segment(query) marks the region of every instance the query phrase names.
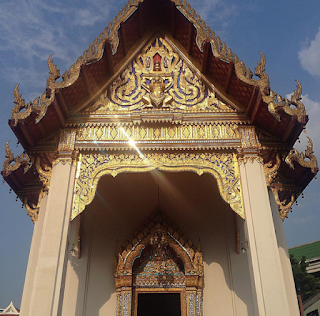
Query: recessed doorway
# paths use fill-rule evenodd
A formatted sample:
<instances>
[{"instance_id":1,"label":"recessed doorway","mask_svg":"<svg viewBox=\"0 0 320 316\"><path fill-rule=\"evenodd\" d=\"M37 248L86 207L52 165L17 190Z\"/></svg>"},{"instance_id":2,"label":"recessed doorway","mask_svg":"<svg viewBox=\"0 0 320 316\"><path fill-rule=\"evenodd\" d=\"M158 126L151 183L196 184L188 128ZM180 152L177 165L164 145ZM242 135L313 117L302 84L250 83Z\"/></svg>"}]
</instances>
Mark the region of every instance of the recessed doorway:
<instances>
[{"instance_id":1,"label":"recessed doorway","mask_svg":"<svg viewBox=\"0 0 320 316\"><path fill-rule=\"evenodd\" d=\"M164 316L162 315L171 316L181 316L181 310L180 293L142 293L138 295L138 309L137 316Z\"/></svg>"}]
</instances>

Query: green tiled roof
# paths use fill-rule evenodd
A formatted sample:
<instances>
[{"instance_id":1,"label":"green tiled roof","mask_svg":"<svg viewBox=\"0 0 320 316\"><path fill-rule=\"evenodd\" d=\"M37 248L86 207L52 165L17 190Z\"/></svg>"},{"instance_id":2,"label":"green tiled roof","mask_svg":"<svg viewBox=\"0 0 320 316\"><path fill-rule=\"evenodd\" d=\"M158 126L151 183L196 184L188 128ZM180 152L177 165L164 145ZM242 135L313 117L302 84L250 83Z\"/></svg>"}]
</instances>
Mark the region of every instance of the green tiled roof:
<instances>
[{"instance_id":1,"label":"green tiled roof","mask_svg":"<svg viewBox=\"0 0 320 316\"><path fill-rule=\"evenodd\" d=\"M288 249L290 255L293 254L296 259L299 260L304 256L307 258L305 259L310 259L318 257L320 257L320 240L318 241L317 241L302 245L298 246Z\"/></svg>"}]
</instances>

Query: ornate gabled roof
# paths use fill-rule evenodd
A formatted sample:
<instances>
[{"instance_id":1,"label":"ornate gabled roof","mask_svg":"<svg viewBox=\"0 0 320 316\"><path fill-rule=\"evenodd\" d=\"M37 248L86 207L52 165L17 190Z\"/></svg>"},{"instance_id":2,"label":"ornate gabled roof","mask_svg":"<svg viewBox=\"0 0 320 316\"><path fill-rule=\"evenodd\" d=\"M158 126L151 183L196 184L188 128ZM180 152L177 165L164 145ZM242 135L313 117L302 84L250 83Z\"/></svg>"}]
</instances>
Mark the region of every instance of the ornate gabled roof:
<instances>
[{"instance_id":1,"label":"ornate gabled roof","mask_svg":"<svg viewBox=\"0 0 320 316\"><path fill-rule=\"evenodd\" d=\"M51 55L48 60L49 74L46 91L39 98L26 104L19 93L17 85L14 92L15 103L9 123L24 148L31 147L63 126L70 117L88 103L93 102L101 90L120 67L124 61L149 32L153 30L161 30L175 40L179 46L188 57L211 82L217 87L217 91L224 94L230 99L235 99L243 108L253 124L267 130L292 146L308 120L306 114L304 106L301 101L301 86L298 81L297 89L289 101L271 90L269 78L265 71L265 64L266 60L264 54L254 71L257 78L253 78L253 73L215 34L196 13L186 1L170 0L157 1L153 0L130 0L93 43L61 77L62 81L57 81L60 77L60 72L53 63Z\"/></svg>"},{"instance_id":2,"label":"ornate gabled roof","mask_svg":"<svg viewBox=\"0 0 320 316\"><path fill-rule=\"evenodd\" d=\"M88 149L86 142L94 126L109 125L95 130L101 148L110 150L129 149L124 144L128 130L121 129L119 134L111 125L132 126L129 132L141 135L161 135L164 149L183 149L187 147L182 140L196 133L194 123L200 124L203 137L212 136L204 148L236 150L241 141L241 131L236 128L243 124L255 126L259 135L258 146L264 161L271 166L266 171L267 177L275 179L274 174L281 175L281 183L286 181L299 187L295 199L311 180L317 171L316 163L297 158L297 153L290 150L307 123L308 119L301 97L302 88L299 81L290 101L271 90L269 78L265 71L266 57L262 54L254 73L222 42L185 0L130 0L93 43L62 76L50 56L48 60L49 75L45 92L32 102L26 104L19 92L18 84L14 90L15 105L8 123L26 152L20 157L14 158L6 145L6 159L2 174L5 179L26 205L29 213L34 219L40 198L48 189L52 163L61 149L59 144L66 137L69 143L73 143L72 151ZM139 128L139 124L159 123L176 125L176 131L173 127L166 136L158 127L148 129ZM150 83L158 84L166 95L163 99L152 92ZM152 138L141 140L140 149L152 149ZM283 160L289 154L292 159L296 159L294 171ZM180 133L180 147L171 140L170 133ZM282 203L292 198L288 195L279 194ZM222 121L232 123L227 131ZM76 127L79 133L64 133ZM218 134L226 139L225 145L221 144ZM277 165L277 154L281 154L282 162ZM113 147L108 146L116 139L118 145ZM154 68L148 67L148 56ZM32 165L28 170L22 169L27 165ZM161 67L161 81L158 71ZM196 96L193 104L192 95ZM139 91L134 89L139 86Z\"/></svg>"}]
</instances>

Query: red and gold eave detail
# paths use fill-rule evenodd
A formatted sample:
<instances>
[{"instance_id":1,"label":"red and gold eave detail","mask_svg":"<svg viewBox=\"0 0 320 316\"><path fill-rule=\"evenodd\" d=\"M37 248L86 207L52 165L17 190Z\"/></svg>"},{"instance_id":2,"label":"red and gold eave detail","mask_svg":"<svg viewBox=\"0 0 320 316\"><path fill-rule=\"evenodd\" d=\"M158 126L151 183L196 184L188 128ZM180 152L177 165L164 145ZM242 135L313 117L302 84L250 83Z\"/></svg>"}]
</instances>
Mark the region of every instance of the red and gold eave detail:
<instances>
[{"instance_id":1,"label":"red and gold eave detail","mask_svg":"<svg viewBox=\"0 0 320 316\"><path fill-rule=\"evenodd\" d=\"M207 86L213 87L217 98L231 105L237 114L222 118L254 126L260 143L257 149L264 164L276 165L278 155L281 156L281 163L276 172L291 185L299 188L295 196L299 195L317 172L317 167L310 167L300 163L306 156L302 160L297 158L292 163L295 168L291 169L284 161L308 120L304 106L301 101L301 85L297 81L297 88L290 100L283 98L271 90L269 78L265 72L265 58L263 54L255 70L255 78L252 72L214 33L185 1L169 0L147 0L143 1L131 0L119 13L69 70L60 77L60 72L54 64L50 55L48 60L49 76L46 89L42 96L26 104L19 93L17 86L14 91L15 104L9 124L30 160L38 160L38 169L32 166L25 172L21 171L25 166L25 162L12 170L4 166L3 176L20 198L25 190L27 184L38 185L40 192L44 181L40 179L41 171L50 172L53 162L64 150L57 150L62 140L60 130L75 128L79 115L95 104L105 89L109 87L137 53L156 33L170 41L175 49L193 65L193 71L197 72ZM87 116L84 124L100 124L99 118ZM237 151L240 158L244 156L242 150L230 145L229 150ZM113 118L105 114L103 120L111 125ZM33 194L32 206L38 206L37 194ZM140 122L142 118L135 118L132 114L129 120ZM72 156L82 148L74 146ZM280 198L286 199L290 196L279 193ZM215 121L217 116L202 121ZM190 114L190 121L194 120Z\"/></svg>"}]
</instances>

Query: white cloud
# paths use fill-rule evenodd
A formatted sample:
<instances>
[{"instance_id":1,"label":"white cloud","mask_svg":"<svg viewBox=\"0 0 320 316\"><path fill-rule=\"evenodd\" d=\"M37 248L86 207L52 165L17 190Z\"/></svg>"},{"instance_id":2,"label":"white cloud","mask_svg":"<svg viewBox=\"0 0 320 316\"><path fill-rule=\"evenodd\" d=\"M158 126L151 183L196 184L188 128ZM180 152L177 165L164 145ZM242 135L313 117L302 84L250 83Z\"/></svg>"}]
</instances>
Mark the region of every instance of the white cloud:
<instances>
[{"instance_id":1,"label":"white cloud","mask_svg":"<svg viewBox=\"0 0 320 316\"><path fill-rule=\"evenodd\" d=\"M85 9L80 9L75 11L75 24L83 26L91 26L100 21L104 18L103 17L98 15L94 14L93 10Z\"/></svg>"},{"instance_id":2,"label":"white cloud","mask_svg":"<svg viewBox=\"0 0 320 316\"><path fill-rule=\"evenodd\" d=\"M298 53L298 55L302 68L308 71L311 75L315 75L320 76L320 26L317 35L316 33L315 39L308 43L306 47L302 48Z\"/></svg>"},{"instance_id":3,"label":"white cloud","mask_svg":"<svg viewBox=\"0 0 320 316\"><path fill-rule=\"evenodd\" d=\"M46 6L35 0L31 1L21 1L17 7L13 2L5 2L0 4L0 51L10 51L15 55L18 60L23 59L27 59L29 64L30 63L46 60L51 53L57 56L65 62L70 64L72 61L69 56L70 50L70 45L67 46L68 40L62 23L51 24L56 19L52 19L51 15L57 13L57 9L46 5ZM63 13L66 15L70 12L66 9ZM64 47L69 47L69 54ZM63 14L59 12L59 15Z\"/></svg>"},{"instance_id":4,"label":"white cloud","mask_svg":"<svg viewBox=\"0 0 320 316\"><path fill-rule=\"evenodd\" d=\"M223 36L227 29L229 25L229 21L231 21L230 17L234 16L238 14L237 6L233 4L227 3L225 1L217 0L192 0L188 1L191 5L197 12L203 20L205 20L208 25L214 25L213 30L221 36Z\"/></svg>"}]
</instances>

